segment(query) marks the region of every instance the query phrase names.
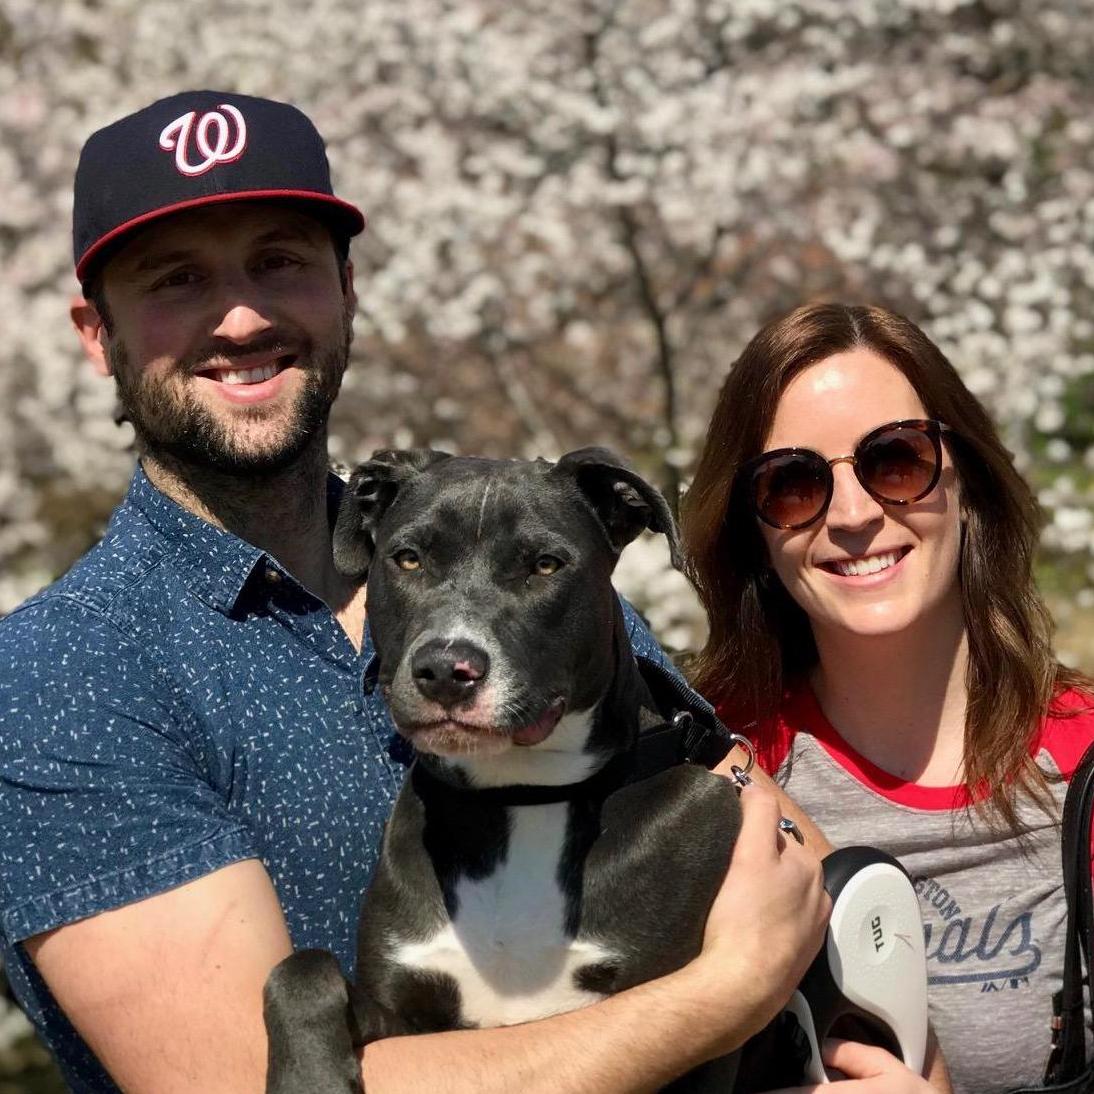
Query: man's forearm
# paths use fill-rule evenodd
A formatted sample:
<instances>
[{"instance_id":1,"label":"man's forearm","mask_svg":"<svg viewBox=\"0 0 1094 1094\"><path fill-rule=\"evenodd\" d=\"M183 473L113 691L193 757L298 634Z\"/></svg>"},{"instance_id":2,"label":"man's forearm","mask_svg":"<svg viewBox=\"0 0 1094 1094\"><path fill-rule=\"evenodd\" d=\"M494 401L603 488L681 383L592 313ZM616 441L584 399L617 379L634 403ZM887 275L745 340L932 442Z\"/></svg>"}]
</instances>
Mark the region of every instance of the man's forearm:
<instances>
[{"instance_id":1,"label":"man's forearm","mask_svg":"<svg viewBox=\"0 0 1094 1094\"><path fill-rule=\"evenodd\" d=\"M612 997L596 1005L526 1025L391 1039L371 1044L365 1051L363 1073L368 1094L465 1094L599 1094L633 1094L656 1090L698 1064L735 1049L762 1026L770 1006L764 998L741 994L729 1001L712 962L699 960L678 971Z\"/></svg>"}]
</instances>

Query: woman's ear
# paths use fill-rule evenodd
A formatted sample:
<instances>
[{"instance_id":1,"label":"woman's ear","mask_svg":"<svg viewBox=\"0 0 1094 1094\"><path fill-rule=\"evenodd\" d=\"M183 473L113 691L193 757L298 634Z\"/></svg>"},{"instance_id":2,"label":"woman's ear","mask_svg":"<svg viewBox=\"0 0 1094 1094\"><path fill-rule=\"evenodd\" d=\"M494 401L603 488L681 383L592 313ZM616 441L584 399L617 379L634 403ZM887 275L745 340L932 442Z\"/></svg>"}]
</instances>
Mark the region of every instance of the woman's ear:
<instances>
[{"instance_id":1,"label":"woman's ear","mask_svg":"<svg viewBox=\"0 0 1094 1094\"><path fill-rule=\"evenodd\" d=\"M96 307L80 294L70 299L70 317L85 354L98 374L105 377L112 375L112 369L107 348L107 334L104 322Z\"/></svg>"}]
</instances>

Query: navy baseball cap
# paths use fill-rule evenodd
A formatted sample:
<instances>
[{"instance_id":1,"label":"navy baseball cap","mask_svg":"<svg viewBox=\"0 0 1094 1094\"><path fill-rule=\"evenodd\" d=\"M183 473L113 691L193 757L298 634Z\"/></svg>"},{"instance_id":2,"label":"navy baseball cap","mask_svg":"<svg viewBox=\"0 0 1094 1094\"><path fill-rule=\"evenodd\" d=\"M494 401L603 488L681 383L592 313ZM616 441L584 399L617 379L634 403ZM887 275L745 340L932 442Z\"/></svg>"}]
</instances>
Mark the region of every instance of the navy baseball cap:
<instances>
[{"instance_id":1,"label":"navy baseball cap","mask_svg":"<svg viewBox=\"0 0 1094 1094\"><path fill-rule=\"evenodd\" d=\"M356 207L334 196L324 144L313 123L299 109L284 103L227 92L205 90L184 92L161 100L92 134L82 149L75 177L73 237L77 279L83 282L129 233L161 217L202 205L242 200L288 200L299 204L347 238L362 231L366 220Z\"/></svg>"}]
</instances>

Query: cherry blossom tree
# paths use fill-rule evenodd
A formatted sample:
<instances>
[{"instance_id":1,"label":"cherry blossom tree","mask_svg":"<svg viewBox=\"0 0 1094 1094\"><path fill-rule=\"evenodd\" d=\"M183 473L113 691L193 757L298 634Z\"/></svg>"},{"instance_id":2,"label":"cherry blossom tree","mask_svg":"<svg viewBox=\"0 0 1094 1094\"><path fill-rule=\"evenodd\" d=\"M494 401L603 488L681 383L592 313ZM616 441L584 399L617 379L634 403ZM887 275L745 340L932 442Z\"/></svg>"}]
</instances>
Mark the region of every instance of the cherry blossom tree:
<instances>
[{"instance_id":1,"label":"cherry blossom tree","mask_svg":"<svg viewBox=\"0 0 1094 1094\"><path fill-rule=\"evenodd\" d=\"M1071 605L1092 606L1094 421L1088 377L1094 366L1094 16L1084 0L604 0L315 0L304 9L280 0L179 3L164 0L0 0L0 297L6 344L0 367L0 612L54 578L96 537L133 467L127 429L113 424L114 392L82 363L65 317L74 284L69 240L72 175L82 140L119 115L184 87L222 87L290 100L304 108L326 136L339 191L365 208L371 226L353 249L360 306L351 370L333 420L332 455L349 463L379 446L429 444L461 452L554 456L588 442L615 445L675 498L683 488L724 371L759 324L809 298L842 298L885 302L926 327L989 406L1047 509L1044 545ZM654 546L637 544L625 559L621 581L674 645L694 645L700 626L694 604Z\"/></svg>"}]
</instances>

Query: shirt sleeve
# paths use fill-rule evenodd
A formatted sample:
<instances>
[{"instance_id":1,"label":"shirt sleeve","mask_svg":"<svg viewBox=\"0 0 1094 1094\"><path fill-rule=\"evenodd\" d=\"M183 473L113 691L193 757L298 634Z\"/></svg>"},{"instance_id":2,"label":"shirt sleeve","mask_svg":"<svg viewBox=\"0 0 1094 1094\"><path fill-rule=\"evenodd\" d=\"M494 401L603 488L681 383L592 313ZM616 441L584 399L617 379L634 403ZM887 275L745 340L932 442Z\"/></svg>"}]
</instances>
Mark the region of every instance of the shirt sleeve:
<instances>
[{"instance_id":1,"label":"shirt sleeve","mask_svg":"<svg viewBox=\"0 0 1094 1094\"><path fill-rule=\"evenodd\" d=\"M633 605L624 598L620 597L623 614L634 653L639 656L656 663L682 678L682 675L669 658L650 630L645 620Z\"/></svg>"},{"instance_id":2,"label":"shirt sleeve","mask_svg":"<svg viewBox=\"0 0 1094 1094\"><path fill-rule=\"evenodd\" d=\"M167 672L104 616L65 597L51 597L19 610L0 624L0 880L0 930L11 942L165 891L238 860L257 856L250 834L209 779L200 730L182 692Z\"/></svg>"}]
</instances>

